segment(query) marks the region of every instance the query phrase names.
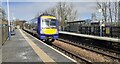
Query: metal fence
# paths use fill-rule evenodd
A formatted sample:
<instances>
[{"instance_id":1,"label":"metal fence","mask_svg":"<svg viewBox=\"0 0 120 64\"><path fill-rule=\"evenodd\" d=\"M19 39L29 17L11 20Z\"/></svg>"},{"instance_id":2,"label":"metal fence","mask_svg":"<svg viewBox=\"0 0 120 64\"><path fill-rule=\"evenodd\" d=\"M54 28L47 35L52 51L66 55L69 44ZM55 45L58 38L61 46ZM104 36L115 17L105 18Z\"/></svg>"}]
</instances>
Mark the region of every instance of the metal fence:
<instances>
[{"instance_id":1,"label":"metal fence","mask_svg":"<svg viewBox=\"0 0 120 64\"><path fill-rule=\"evenodd\" d=\"M7 22L3 22L1 29L2 31L0 32L2 32L0 36L2 36L2 44L4 44L8 37L8 23Z\"/></svg>"},{"instance_id":2,"label":"metal fence","mask_svg":"<svg viewBox=\"0 0 120 64\"><path fill-rule=\"evenodd\" d=\"M100 36L100 26L81 26L77 27L80 28L76 31L73 31L69 30L69 32L73 32L82 34L86 34L91 35ZM104 26L106 27L102 27L102 36L109 37L120 38L120 26ZM76 29L75 27L74 29ZM67 29L66 31L68 31Z\"/></svg>"},{"instance_id":3,"label":"metal fence","mask_svg":"<svg viewBox=\"0 0 120 64\"><path fill-rule=\"evenodd\" d=\"M0 48L1 50L2 42L2 25L0 23Z\"/></svg>"}]
</instances>

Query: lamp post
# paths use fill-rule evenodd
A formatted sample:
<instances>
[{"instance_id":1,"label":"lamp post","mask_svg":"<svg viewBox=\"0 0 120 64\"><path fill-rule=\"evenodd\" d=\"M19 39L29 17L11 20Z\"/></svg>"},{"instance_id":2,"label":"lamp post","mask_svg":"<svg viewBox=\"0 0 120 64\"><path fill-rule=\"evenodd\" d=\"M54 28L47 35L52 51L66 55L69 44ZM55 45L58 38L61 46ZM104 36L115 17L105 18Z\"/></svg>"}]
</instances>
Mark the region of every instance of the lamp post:
<instances>
[{"instance_id":1,"label":"lamp post","mask_svg":"<svg viewBox=\"0 0 120 64\"><path fill-rule=\"evenodd\" d=\"M13 24L15 28L15 19L17 18L14 17L14 13L13 16Z\"/></svg>"},{"instance_id":2,"label":"lamp post","mask_svg":"<svg viewBox=\"0 0 120 64\"><path fill-rule=\"evenodd\" d=\"M98 10L101 14L99 15L101 15L100 18L101 16L100 21L100 25L99 23L100 27L100 36L102 36L102 8Z\"/></svg>"},{"instance_id":3,"label":"lamp post","mask_svg":"<svg viewBox=\"0 0 120 64\"><path fill-rule=\"evenodd\" d=\"M8 17L8 21L9 33L8 31L9 41L11 37L11 31L10 24L10 20L9 9L9 0L7 0L7 7Z\"/></svg>"}]
</instances>

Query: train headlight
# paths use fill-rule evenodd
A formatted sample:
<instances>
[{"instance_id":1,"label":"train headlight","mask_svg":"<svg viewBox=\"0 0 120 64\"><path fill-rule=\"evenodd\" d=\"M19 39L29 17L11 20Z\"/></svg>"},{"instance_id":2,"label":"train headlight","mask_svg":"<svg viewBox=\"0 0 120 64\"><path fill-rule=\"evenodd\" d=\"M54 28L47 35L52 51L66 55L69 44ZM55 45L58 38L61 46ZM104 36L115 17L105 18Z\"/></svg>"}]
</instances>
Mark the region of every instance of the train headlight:
<instances>
[{"instance_id":1,"label":"train headlight","mask_svg":"<svg viewBox=\"0 0 120 64\"><path fill-rule=\"evenodd\" d=\"M58 34L58 31L56 31L56 34Z\"/></svg>"},{"instance_id":2,"label":"train headlight","mask_svg":"<svg viewBox=\"0 0 120 64\"><path fill-rule=\"evenodd\" d=\"M41 34L43 34L43 31L40 31Z\"/></svg>"}]
</instances>

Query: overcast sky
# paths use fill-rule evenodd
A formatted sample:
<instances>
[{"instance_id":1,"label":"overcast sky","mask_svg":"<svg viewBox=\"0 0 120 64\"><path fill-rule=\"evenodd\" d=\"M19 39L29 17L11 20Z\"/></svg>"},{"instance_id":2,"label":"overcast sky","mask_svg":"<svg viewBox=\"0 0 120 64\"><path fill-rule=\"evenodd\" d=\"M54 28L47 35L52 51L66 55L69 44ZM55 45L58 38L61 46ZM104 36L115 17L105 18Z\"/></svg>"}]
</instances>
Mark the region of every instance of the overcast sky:
<instances>
[{"instance_id":1,"label":"overcast sky","mask_svg":"<svg viewBox=\"0 0 120 64\"><path fill-rule=\"evenodd\" d=\"M14 18L13 17L13 16L18 19L27 20L29 20L33 18L39 11L43 11L48 9L49 8L53 7L58 3L56 2L10 2L10 19ZM96 5L96 2L72 2L72 3L74 7L75 10L76 8L77 12L77 19L90 19L91 18L91 14L94 12L98 13L99 12L95 9ZM3 2L2 5L3 8L6 12L7 14L7 6L5 2Z\"/></svg>"}]
</instances>

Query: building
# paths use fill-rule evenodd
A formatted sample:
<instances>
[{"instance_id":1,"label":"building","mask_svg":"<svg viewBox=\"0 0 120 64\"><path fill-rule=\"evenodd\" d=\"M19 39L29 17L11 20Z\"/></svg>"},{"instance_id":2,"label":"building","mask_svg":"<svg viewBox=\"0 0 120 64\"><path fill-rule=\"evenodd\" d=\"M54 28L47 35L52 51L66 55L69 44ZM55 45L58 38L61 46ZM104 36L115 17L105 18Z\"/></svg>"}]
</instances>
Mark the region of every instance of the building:
<instances>
[{"instance_id":1,"label":"building","mask_svg":"<svg viewBox=\"0 0 120 64\"><path fill-rule=\"evenodd\" d=\"M18 27L23 28L23 24L27 21L23 20L16 19L15 24L14 22L15 26L20 26Z\"/></svg>"}]
</instances>

